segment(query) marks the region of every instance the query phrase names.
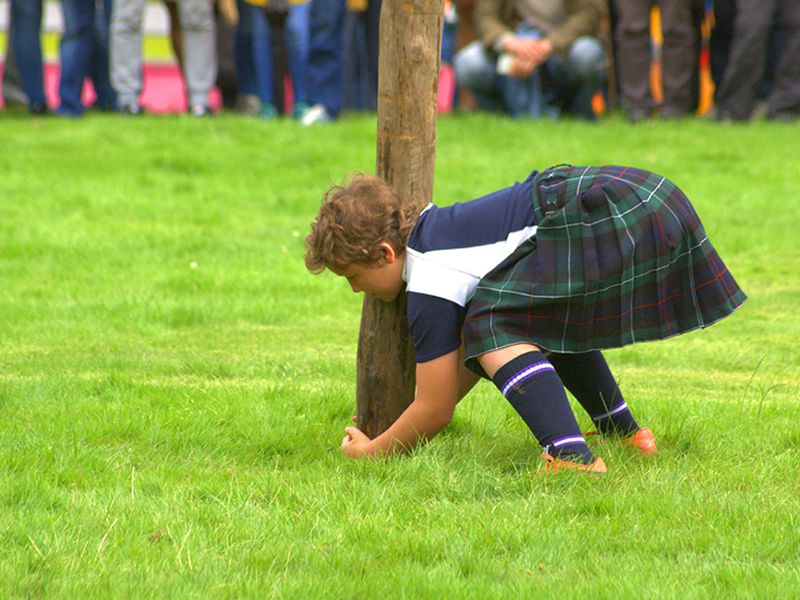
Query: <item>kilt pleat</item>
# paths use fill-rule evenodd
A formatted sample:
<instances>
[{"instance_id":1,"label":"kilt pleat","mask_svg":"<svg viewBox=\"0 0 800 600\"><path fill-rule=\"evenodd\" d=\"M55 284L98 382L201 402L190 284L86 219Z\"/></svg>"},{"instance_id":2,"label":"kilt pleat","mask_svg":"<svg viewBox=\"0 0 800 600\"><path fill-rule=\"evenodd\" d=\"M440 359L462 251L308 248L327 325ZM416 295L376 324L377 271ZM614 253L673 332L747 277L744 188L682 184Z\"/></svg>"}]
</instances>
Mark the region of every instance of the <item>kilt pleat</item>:
<instances>
[{"instance_id":1,"label":"kilt pleat","mask_svg":"<svg viewBox=\"0 0 800 600\"><path fill-rule=\"evenodd\" d=\"M533 204L539 226L535 235L480 281L465 318L464 335L468 365L480 354L517 343L532 343L552 352L573 353L624 346L635 342L662 339L707 326L730 314L747 299L711 244L694 209L680 189L664 177L639 169L612 166L604 167L556 167L538 174L534 182Z\"/></svg>"}]
</instances>

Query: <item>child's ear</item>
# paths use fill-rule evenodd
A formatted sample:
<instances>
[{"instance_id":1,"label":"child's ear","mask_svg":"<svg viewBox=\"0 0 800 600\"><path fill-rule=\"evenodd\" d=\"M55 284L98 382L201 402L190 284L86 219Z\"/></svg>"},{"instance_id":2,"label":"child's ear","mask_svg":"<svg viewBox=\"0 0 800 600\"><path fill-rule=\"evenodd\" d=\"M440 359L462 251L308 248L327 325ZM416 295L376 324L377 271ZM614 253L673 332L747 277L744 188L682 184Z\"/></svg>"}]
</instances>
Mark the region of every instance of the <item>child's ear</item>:
<instances>
[{"instance_id":1,"label":"child's ear","mask_svg":"<svg viewBox=\"0 0 800 600\"><path fill-rule=\"evenodd\" d=\"M396 260L397 256L395 251L393 247L389 243L385 242L381 242L378 247L381 251L384 260L386 264L392 264Z\"/></svg>"}]
</instances>

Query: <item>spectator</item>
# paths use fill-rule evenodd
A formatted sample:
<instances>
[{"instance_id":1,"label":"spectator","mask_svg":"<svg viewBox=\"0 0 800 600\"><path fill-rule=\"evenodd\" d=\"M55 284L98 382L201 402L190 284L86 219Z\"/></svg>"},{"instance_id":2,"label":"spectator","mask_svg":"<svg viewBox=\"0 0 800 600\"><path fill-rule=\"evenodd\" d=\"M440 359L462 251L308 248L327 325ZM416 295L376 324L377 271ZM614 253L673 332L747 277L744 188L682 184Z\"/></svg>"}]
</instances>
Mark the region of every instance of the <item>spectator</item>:
<instances>
[{"instance_id":1,"label":"spectator","mask_svg":"<svg viewBox=\"0 0 800 600\"><path fill-rule=\"evenodd\" d=\"M111 0L101 0L97 3L93 0L61 0L64 19L64 31L60 44L60 63L61 71L59 85L60 105L56 112L61 116L80 117L85 110L81 99L85 77L91 77L96 96L95 107L101 110L114 110L116 106L116 97L110 82L108 60L108 31L110 23Z\"/></svg>"},{"instance_id":2,"label":"spectator","mask_svg":"<svg viewBox=\"0 0 800 600\"><path fill-rule=\"evenodd\" d=\"M302 0L288 4L279 0L249 0L240 0L238 5L240 17L237 33L237 71L239 75L241 90L248 95L257 94L260 106L258 114L263 119L274 119L279 112L275 104L273 81L273 48L271 40L273 33L268 13L281 13L286 16L284 32L294 95L293 115L299 119L308 109L307 76L310 2Z\"/></svg>"},{"instance_id":3,"label":"spectator","mask_svg":"<svg viewBox=\"0 0 800 600\"><path fill-rule=\"evenodd\" d=\"M11 0L11 43L24 93L27 97L28 107L31 113L39 115L46 114L48 110L44 88L44 71L40 35L42 16L42 0Z\"/></svg>"},{"instance_id":4,"label":"spectator","mask_svg":"<svg viewBox=\"0 0 800 600\"><path fill-rule=\"evenodd\" d=\"M514 116L558 115L563 111L590 119L594 118L591 100L604 79L605 59L603 47L597 36L607 11L605 0L477 0L474 9L474 24L479 40L468 45L455 56L454 65L458 83L474 94L481 108L492 110L503 110Z\"/></svg>"},{"instance_id":5,"label":"spectator","mask_svg":"<svg viewBox=\"0 0 800 600\"><path fill-rule=\"evenodd\" d=\"M2 78L2 96L5 107L16 106L27 106L27 97L22 89L13 49L13 43L10 37L13 28L9 27L9 35L7 39L7 45Z\"/></svg>"},{"instance_id":6,"label":"spectator","mask_svg":"<svg viewBox=\"0 0 800 600\"><path fill-rule=\"evenodd\" d=\"M310 11L310 39L308 77L308 96L311 106L300 119L305 126L328 122L337 118L341 110L343 90L343 30L345 14L345 0L312 0Z\"/></svg>"},{"instance_id":7,"label":"spectator","mask_svg":"<svg viewBox=\"0 0 800 600\"><path fill-rule=\"evenodd\" d=\"M618 21L615 33L622 105L627 110L629 121L634 122L651 117L654 108L650 85L651 47L651 3L640 0L614 0ZM660 11L663 39L661 58L661 67L663 86L663 99L660 111L661 118L679 118L693 112L693 76L697 61L696 45L692 11L692 0L657 0Z\"/></svg>"},{"instance_id":8,"label":"spectator","mask_svg":"<svg viewBox=\"0 0 800 600\"><path fill-rule=\"evenodd\" d=\"M237 81L234 51L234 42L238 13L235 0L217 0L215 7L216 48L217 60L217 74L216 83L222 98L222 105L224 109L231 109L235 107L237 96Z\"/></svg>"},{"instance_id":9,"label":"spectator","mask_svg":"<svg viewBox=\"0 0 800 600\"><path fill-rule=\"evenodd\" d=\"M711 77L715 87L719 88L725 68L729 57L733 39L733 29L736 11L736 0L714 0L713 7L713 27L710 34L709 44Z\"/></svg>"},{"instance_id":10,"label":"spectator","mask_svg":"<svg viewBox=\"0 0 800 600\"><path fill-rule=\"evenodd\" d=\"M348 109L372 111L377 110L378 77L379 23L382 0L348 0L344 26L344 45L343 106Z\"/></svg>"},{"instance_id":11,"label":"spectator","mask_svg":"<svg viewBox=\"0 0 800 600\"><path fill-rule=\"evenodd\" d=\"M747 120L753 115L759 88L765 75L772 26L776 15L781 42L780 52L769 94L766 99L768 118L776 120L793 120L800 117L800 3L795 0L737 0L733 37L727 64L715 96L715 117L719 120Z\"/></svg>"},{"instance_id":12,"label":"spectator","mask_svg":"<svg viewBox=\"0 0 800 600\"><path fill-rule=\"evenodd\" d=\"M209 94L216 79L216 56L213 9L211 0L178 0L182 32L183 50L183 69L188 95L190 114L200 117L211 115L209 104ZM138 100L142 89L143 19L146 6L145 0L116 0L113 7L111 29L111 81L118 95L119 110L124 114L139 115L142 110Z\"/></svg>"}]
</instances>

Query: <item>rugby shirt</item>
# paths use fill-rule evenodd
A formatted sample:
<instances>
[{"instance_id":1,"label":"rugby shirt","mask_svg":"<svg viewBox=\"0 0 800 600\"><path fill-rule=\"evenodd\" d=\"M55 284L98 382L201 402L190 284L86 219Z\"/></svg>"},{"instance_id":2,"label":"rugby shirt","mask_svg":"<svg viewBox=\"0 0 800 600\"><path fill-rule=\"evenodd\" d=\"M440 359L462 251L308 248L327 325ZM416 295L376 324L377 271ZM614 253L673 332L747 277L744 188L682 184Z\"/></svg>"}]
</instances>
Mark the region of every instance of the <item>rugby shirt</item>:
<instances>
[{"instance_id":1,"label":"rugby shirt","mask_svg":"<svg viewBox=\"0 0 800 600\"><path fill-rule=\"evenodd\" d=\"M496 267L525 241L536 234L536 220L532 202L532 190L535 170L525 181L464 203L440 208L431 204L423 210L409 237L402 279L406 282L408 323L415 346L417 362L426 362L457 349L461 343L461 331L469 303L481 278Z\"/></svg>"}]
</instances>

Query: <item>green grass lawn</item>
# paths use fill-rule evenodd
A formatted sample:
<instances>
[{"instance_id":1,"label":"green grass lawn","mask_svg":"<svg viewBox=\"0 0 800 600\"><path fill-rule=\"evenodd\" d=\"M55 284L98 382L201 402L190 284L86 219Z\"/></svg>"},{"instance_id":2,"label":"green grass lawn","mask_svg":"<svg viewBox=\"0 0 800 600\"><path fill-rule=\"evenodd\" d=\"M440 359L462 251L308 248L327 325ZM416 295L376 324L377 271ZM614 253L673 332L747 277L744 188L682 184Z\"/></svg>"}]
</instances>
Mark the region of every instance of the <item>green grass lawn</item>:
<instances>
[{"instance_id":1,"label":"green grass lawn","mask_svg":"<svg viewBox=\"0 0 800 600\"><path fill-rule=\"evenodd\" d=\"M475 197L525 177L530 170L564 162L632 164L669 176L692 198L710 237L751 299L734 316L704 331L606 353L634 412L658 437L661 453L646 462L611 443L591 442L610 467L605 477L540 475L540 448L493 386L483 382L461 405L450 428L411 457L350 463L337 449L355 406L355 358L361 302L341 279L305 273L303 239L326 186L354 170L374 170L375 117L353 117L333 126L305 129L289 121L272 123L227 116L209 120L150 116L135 120L91 115L80 121L30 119L17 112L0 121L0 597L288 598L795 597L800 593L800 203L797 199L797 125L759 124L728 126L696 121L631 125L616 117L599 124L515 122L483 116L441 118L439 123L435 199L443 204Z\"/></svg>"}]
</instances>

